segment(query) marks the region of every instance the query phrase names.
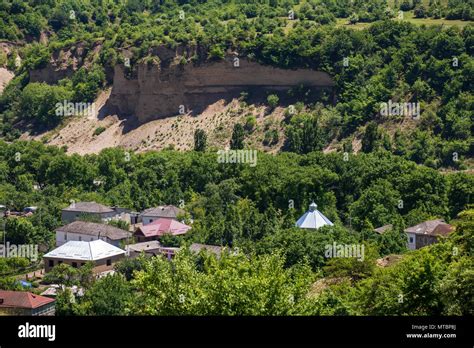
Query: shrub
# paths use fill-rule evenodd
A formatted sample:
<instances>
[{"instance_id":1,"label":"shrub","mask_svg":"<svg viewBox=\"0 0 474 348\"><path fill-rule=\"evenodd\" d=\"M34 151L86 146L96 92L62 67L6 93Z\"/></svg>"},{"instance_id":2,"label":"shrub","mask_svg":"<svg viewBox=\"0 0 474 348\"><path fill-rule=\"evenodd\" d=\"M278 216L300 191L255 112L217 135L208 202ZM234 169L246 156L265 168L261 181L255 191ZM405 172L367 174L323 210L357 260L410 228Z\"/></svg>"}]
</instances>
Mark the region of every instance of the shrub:
<instances>
[{"instance_id":1,"label":"shrub","mask_svg":"<svg viewBox=\"0 0 474 348\"><path fill-rule=\"evenodd\" d=\"M252 132L255 130L256 124L257 122L255 116L251 115L249 115L246 120L246 122L244 127L247 131L251 133Z\"/></svg>"},{"instance_id":2,"label":"shrub","mask_svg":"<svg viewBox=\"0 0 474 348\"><path fill-rule=\"evenodd\" d=\"M269 106L273 109L277 106L279 102L279 98L278 96L274 94L270 94L267 98L267 102Z\"/></svg>"},{"instance_id":3,"label":"shrub","mask_svg":"<svg viewBox=\"0 0 474 348\"><path fill-rule=\"evenodd\" d=\"M106 129L105 127L99 126L101 127L97 127L94 132L93 135L96 136L97 136L104 132Z\"/></svg>"}]
</instances>

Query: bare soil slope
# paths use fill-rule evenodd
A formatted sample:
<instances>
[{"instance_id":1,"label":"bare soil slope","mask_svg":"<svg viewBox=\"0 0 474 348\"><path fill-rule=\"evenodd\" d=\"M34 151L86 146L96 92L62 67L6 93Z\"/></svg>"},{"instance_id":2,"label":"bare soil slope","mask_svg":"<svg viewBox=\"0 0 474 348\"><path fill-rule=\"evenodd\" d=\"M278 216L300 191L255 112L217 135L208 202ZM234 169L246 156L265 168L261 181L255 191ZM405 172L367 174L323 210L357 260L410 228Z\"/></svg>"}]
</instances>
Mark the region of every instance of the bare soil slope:
<instances>
[{"instance_id":1,"label":"bare soil slope","mask_svg":"<svg viewBox=\"0 0 474 348\"><path fill-rule=\"evenodd\" d=\"M5 68L0 67L0 93L1 95L5 87L14 76L14 74L10 71Z\"/></svg>"},{"instance_id":2,"label":"bare soil slope","mask_svg":"<svg viewBox=\"0 0 474 348\"><path fill-rule=\"evenodd\" d=\"M138 126L131 126L128 120L122 119L115 115L100 117L96 114L92 117L73 117L68 119L60 126L55 129L45 133L33 136L27 133L23 134L22 139L30 139L41 140L47 144L59 146L67 146L68 153L88 154L97 153L105 148L114 147L120 147L139 152L164 149L170 146L178 150L191 150L194 146L194 131L199 128L206 131L208 139L208 146L218 149L222 149L228 146L234 125L239 122L243 125L250 114L256 117L256 126L254 130L247 132L245 143L252 148L274 153L282 147L284 142L282 122L284 118L284 108L277 108L268 114L265 106L247 105L235 99L227 103L222 99L209 106L201 113L195 116L190 114L170 116L164 119L154 120ZM265 132L274 129L280 134L278 143L271 146L264 146L263 141ZM96 110L100 112L101 107L106 103L110 94L110 89L100 94L96 102ZM100 127L106 128L99 134L94 136L95 130Z\"/></svg>"}]
</instances>

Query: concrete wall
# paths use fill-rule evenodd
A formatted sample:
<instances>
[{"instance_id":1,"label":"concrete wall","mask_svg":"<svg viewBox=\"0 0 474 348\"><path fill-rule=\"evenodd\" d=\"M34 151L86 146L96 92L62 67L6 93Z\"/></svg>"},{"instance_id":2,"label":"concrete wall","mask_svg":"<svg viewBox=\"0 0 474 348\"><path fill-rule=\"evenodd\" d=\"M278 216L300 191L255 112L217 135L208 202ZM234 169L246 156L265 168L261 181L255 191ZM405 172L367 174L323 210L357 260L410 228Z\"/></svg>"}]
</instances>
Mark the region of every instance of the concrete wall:
<instances>
[{"instance_id":1,"label":"concrete wall","mask_svg":"<svg viewBox=\"0 0 474 348\"><path fill-rule=\"evenodd\" d=\"M150 216L144 216L146 215L142 216L142 221L143 225L147 225L154 221L158 220L159 218L160 217Z\"/></svg>"},{"instance_id":2,"label":"concrete wall","mask_svg":"<svg viewBox=\"0 0 474 348\"><path fill-rule=\"evenodd\" d=\"M121 240L112 240L106 237L102 237L98 238L97 236L85 234L73 233L68 233L60 231L56 231L56 246L60 246L68 242L69 241L91 241L100 239L104 241L117 247L120 247L120 244Z\"/></svg>"},{"instance_id":3,"label":"concrete wall","mask_svg":"<svg viewBox=\"0 0 474 348\"><path fill-rule=\"evenodd\" d=\"M93 271L94 273L98 273L113 269L113 265L117 262L124 258L125 253L117 256L109 257L95 261L95 265ZM59 262L67 264L71 266L76 263L78 268L87 262L86 260L63 259L55 258L51 258L43 257L45 272L46 273L50 272L53 267L59 264ZM107 260L111 260L111 265L107 265ZM49 262L50 260L54 262L51 266Z\"/></svg>"},{"instance_id":4,"label":"concrete wall","mask_svg":"<svg viewBox=\"0 0 474 348\"><path fill-rule=\"evenodd\" d=\"M417 235L416 242L416 249L418 249L428 245L433 244L438 242L438 240L436 236L426 235Z\"/></svg>"},{"instance_id":5,"label":"concrete wall","mask_svg":"<svg viewBox=\"0 0 474 348\"><path fill-rule=\"evenodd\" d=\"M416 234L412 233L407 233L407 246L409 250L415 250L416 248Z\"/></svg>"},{"instance_id":6,"label":"concrete wall","mask_svg":"<svg viewBox=\"0 0 474 348\"><path fill-rule=\"evenodd\" d=\"M421 248L428 245L433 244L438 242L438 238L436 236L417 234L411 233L407 233L407 246L409 250L413 250ZM410 242L410 238L412 238L412 242Z\"/></svg>"},{"instance_id":7,"label":"concrete wall","mask_svg":"<svg viewBox=\"0 0 474 348\"><path fill-rule=\"evenodd\" d=\"M78 220L81 216L88 215L95 218L99 219L103 219L115 217L117 214L116 212L102 213L85 213L77 211L68 211L62 210L61 217L63 223L69 223Z\"/></svg>"},{"instance_id":8,"label":"concrete wall","mask_svg":"<svg viewBox=\"0 0 474 348\"><path fill-rule=\"evenodd\" d=\"M20 308L0 308L0 315L19 316L55 316L55 302L52 302L37 308L32 309Z\"/></svg>"}]
</instances>

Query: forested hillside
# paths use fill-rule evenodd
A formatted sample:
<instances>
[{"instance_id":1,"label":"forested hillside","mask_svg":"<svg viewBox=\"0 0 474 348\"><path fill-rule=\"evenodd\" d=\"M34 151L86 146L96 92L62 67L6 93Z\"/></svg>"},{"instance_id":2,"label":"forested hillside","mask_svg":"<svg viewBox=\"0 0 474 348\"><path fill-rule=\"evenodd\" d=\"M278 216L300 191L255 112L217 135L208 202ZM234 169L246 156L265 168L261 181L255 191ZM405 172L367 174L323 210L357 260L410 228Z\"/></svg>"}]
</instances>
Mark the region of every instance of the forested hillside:
<instances>
[{"instance_id":1,"label":"forested hillside","mask_svg":"<svg viewBox=\"0 0 474 348\"><path fill-rule=\"evenodd\" d=\"M61 264L45 277L48 284L77 285L85 289L85 296L75 299L68 289L58 291L56 313L60 315L455 315L473 315L473 162L474 2L458 0L302 0L191 0L82 0L4 0L0 5L0 72L2 80L9 81L0 96L0 203L3 209L20 212L26 207L38 208L32 214L1 218L6 242L39 245L41 253L51 250L55 242L55 229L61 225L61 210L75 202L96 202L138 211L170 203L184 209L183 221L192 226L189 233L179 236L166 235L159 240L165 247L184 247L172 261L162 257L126 259L115 266L116 274L96 281L89 267L74 268ZM169 138L160 151L145 151L132 146L101 149L82 156L67 150L80 137L58 140L68 126L79 127L82 115L58 113L58 103L101 103L114 84L114 68L124 68L124 79L136 79L139 67L162 69L165 64L192 67L228 61L230 56L281 69L311 69L329 74L335 86L315 91L303 84L262 96L244 89L215 122L204 122L190 112L187 116L197 120L184 136L175 124L165 130ZM453 232L434 245L408 251L406 228L434 218L453 225ZM27 259L0 259L0 289L19 289L17 269L29 266ZM314 230L295 227L295 223L313 201L333 224ZM365 259L326 257L325 248L334 243L365 246ZM220 161L218 152L226 149L256 151L255 164ZM191 242L226 248L218 258L206 253L195 255L186 251ZM89 137L96 139L118 133L107 122L97 122ZM174 139L189 136L194 148L175 148ZM153 149L153 138L149 134L140 141ZM162 52L174 52L166 63L157 56ZM97 119L112 116L123 121L124 116L97 113ZM376 233L375 228L391 225L385 233ZM128 121L126 132L139 126ZM404 107L392 109L392 105L410 105L409 113ZM212 120L212 107L204 115ZM49 145L55 139L62 147Z\"/></svg>"},{"instance_id":2,"label":"forested hillside","mask_svg":"<svg viewBox=\"0 0 474 348\"><path fill-rule=\"evenodd\" d=\"M435 170L421 166L385 152L350 156L346 161L341 154L324 155L316 152L304 155L282 153L276 156L259 153L257 166L253 167L243 164L218 163L216 153L164 151L136 155L116 149L105 150L100 155L80 156L66 156L63 150L33 142L17 142L11 145L1 144L1 201L9 204L11 208L19 210L26 206L37 205L42 208L32 219L9 220L23 225L14 239L34 243L48 242L48 232L59 226L59 210L72 201L94 201L131 208L138 211L165 202L178 205L183 203L194 217L193 234L196 241L221 245L237 245L253 249L268 238L278 245L278 238L287 238L290 232L301 238L309 237L313 234L291 229L297 217L306 210L311 200L319 202L322 211L331 219L359 231L356 238L365 239L364 231L372 233L373 228L396 222L399 233L405 227L433 217L454 218L472 202L473 176L465 173L440 174ZM320 265L316 259L311 262L316 266Z\"/></svg>"},{"instance_id":3,"label":"forested hillside","mask_svg":"<svg viewBox=\"0 0 474 348\"><path fill-rule=\"evenodd\" d=\"M237 255L217 262L210 255L203 274L199 260L194 267L194 257L184 254L173 262L182 275L177 284L192 303L181 305L175 292L166 290L167 260L125 261L120 271L131 277L133 270L141 271L131 284L118 276L98 282L83 300L83 307L72 308L66 303L62 304L63 314L125 314L129 313L156 314L402 314L451 314L472 313L472 306L463 307L463 300L452 292L457 291L469 298L472 256L472 210L462 213L456 233L444 243L413 252L399 265L378 270L374 260L384 255L406 253L405 227L433 217L455 218L471 202L474 184L472 175L456 173L446 175L384 152L351 156L346 162L340 154L325 155L315 152L305 155L283 153L276 156L260 153L258 166L218 164L215 153L165 151L135 155L116 149L89 156L67 156L62 150L37 143L18 142L12 145L1 144L0 199L13 209L35 204L40 208L32 218L6 219L7 239L13 243L37 243L50 246L55 237L51 233L59 224L60 209L72 201L96 201L140 210L164 202L184 205L194 220L192 232L183 238L162 239L164 244L177 245L198 242L237 248L256 259L249 263ZM323 211L337 225L316 231L294 228L294 222L311 200L317 201ZM363 263L354 259L329 260L324 257L324 246L333 243L364 243L367 247ZM248 289L258 288L274 277L276 281L267 291L277 291L279 300L268 304L266 297L245 300ZM75 270L59 269L52 279L67 284L83 284L80 276L68 273ZM246 274L247 290L238 290L233 274L235 267ZM149 307L142 307L141 299L134 305L132 291L151 284L143 294ZM224 289L213 288L218 268L227 291L235 292L235 298L224 296ZM378 236L373 227L388 223L395 225L391 232ZM313 291L310 284L323 276L336 282L318 286ZM397 305L399 293L406 294L408 303ZM155 300L158 293L167 295L159 304ZM229 301L229 307L216 307L220 301ZM295 303L279 303L293 295ZM9 278L4 278L2 287L11 286ZM412 279L414 268L419 271L418 280ZM258 300L261 311L251 305ZM351 280L359 285L351 291ZM386 284L374 290L374 283ZM305 294L309 291L315 292L308 299ZM119 307L110 303L118 300Z\"/></svg>"},{"instance_id":4,"label":"forested hillside","mask_svg":"<svg viewBox=\"0 0 474 348\"><path fill-rule=\"evenodd\" d=\"M8 141L18 137L27 123L38 129L53 128L65 120L54 111L58 101L92 102L99 91L111 82L111 68L129 58L131 72L141 62L155 61L153 50L162 45L170 47L181 45L199 48L194 56L183 60L180 64L194 64L201 61L222 59L227 49L271 66L286 68L308 68L328 72L336 82L334 92L337 103L325 94L316 99L305 97L307 91L303 85L288 91L298 102L295 112L288 112L281 128L260 130L264 136L260 141L268 144L284 138L284 150L303 154L330 146L342 152L360 151L369 152L381 148L415 162L436 168L443 167L466 168L465 160L472 157L473 26L467 20L464 26L419 26L397 18L400 7L407 15L428 4L415 1L387 4L383 1L342 1L307 1L303 2L271 1L227 2L223 1L189 2L162 1L158 2L128 1L124 4L109 1L89 2L23 1L5 2L0 12L4 19L0 37L23 43L3 55L1 62L16 74L1 97L0 104L2 134ZM57 55L60 50L66 56L58 60L57 65L74 66L67 77L53 85L30 82L31 71L45 67L52 55ZM428 18L437 16L469 20L473 3L459 1L439 2L433 1L424 15ZM393 114L383 115L381 104L390 102L419 104L420 115ZM376 22L360 30L353 30L350 24L338 24L337 19L347 18L353 13L363 22ZM80 47L82 53L81 60L73 54ZM22 63L14 65L18 55ZM278 105L278 98L271 103Z\"/></svg>"}]
</instances>

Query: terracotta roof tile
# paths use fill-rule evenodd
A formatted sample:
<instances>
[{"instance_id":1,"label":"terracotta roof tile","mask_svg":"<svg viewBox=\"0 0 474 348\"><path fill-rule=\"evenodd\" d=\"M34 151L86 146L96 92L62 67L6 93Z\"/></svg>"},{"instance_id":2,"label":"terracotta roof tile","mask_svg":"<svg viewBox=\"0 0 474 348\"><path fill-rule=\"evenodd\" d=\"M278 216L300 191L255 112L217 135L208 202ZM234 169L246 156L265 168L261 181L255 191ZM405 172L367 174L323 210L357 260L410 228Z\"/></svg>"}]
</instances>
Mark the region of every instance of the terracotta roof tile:
<instances>
[{"instance_id":1,"label":"terracotta roof tile","mask_svg":"<svg viewBox=\"0 0 474 348\"><path fill-rule=\"evenodd\" d=\"M143 235L146 237L159 236L163 235L167 233L171 233L173 235L179 235L187 233L191 227L170 218L159 218L151 223L140 227L137 229L136 234Z\"/></svg>"},{"instance_id":2,"label":"terracotta roof tile","mask_svg":"<svg viewBox=\"0 0 474 348\"><path fill-rule=\"evenodd\" d=\"M30 292L16 291L10 291L0 290L0 308L25 308L32 309L37 308L55 301L55 300L50 298L39 295L34 294Z\"/></svg>"}]
</instances>

